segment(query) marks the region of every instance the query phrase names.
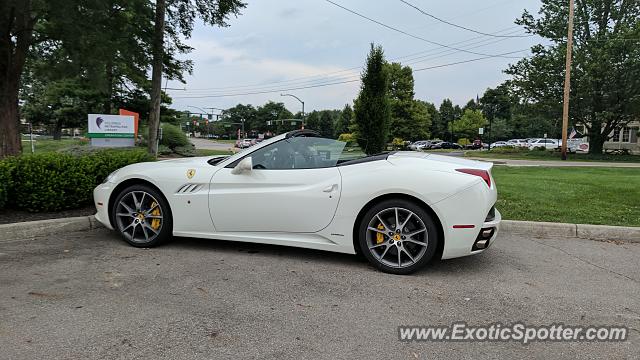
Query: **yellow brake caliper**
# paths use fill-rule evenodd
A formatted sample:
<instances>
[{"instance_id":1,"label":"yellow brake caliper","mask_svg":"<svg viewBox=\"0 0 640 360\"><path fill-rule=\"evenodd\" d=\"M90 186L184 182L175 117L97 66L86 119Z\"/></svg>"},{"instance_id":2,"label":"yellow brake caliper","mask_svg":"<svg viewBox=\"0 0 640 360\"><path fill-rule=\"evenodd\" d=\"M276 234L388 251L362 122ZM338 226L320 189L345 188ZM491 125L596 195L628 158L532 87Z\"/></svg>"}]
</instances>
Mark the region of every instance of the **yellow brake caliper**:
<instances>
[{"instance_id":1,"label":"yellow brake caliper","mask_svg":"<svg viewBox=\"0 0 640 360\"><path fill-rule=\"evenodd\" d=\"M153 218L151 222L151 226L154 230L158 230L161 224L161 220L156 218ZM157 203L155 202L153 202L150 207L155 209L151 212L151 215L158 216L160 215L160 210L158 206L157 208Z\"/></svg>"},{"instance_id":2,"label":"yellow brake caliper","mask_svg":"<svg viewBox=\"0 0 640 360\"><path fill-rule=\"evenodd\" d=\"M384 241L384 235L380 233L376 233L376 243L379 244L383 243ZM378 223L377 229L382 230L384 230L385 229L383 225L380 223L379 225Z\"/></svg>"}]
</instances>

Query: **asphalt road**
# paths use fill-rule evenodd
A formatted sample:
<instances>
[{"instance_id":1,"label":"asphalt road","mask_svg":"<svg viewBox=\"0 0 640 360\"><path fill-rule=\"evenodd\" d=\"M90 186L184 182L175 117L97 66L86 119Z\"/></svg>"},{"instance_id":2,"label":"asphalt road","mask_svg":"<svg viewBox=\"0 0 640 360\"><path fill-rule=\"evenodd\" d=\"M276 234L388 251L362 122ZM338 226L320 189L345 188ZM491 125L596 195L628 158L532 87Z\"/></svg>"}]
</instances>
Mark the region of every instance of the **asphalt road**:
<instances>
[{"instance_id":1,"label":"asphalt road","mask_svg":"<svg viewBox=\"0 0 640 360\"><path fill-rule=\"evenodd\" d=\"M227 143L219 142L202 138L190 138L189 140L194 144L197 149L218 150L227 151L235 149L233 143Z\"/></svg>"},{"instance_id":2,"label":"asphalt road","mask_svg":"<svg viewBox=\"0 0 640 360\"><path fill-rule=\"evenodd\" d=\"M397 358L401 359L464 358L637 358L640 351L640 244L619 244L584 240L538 239L503 235L489 251L479 256L438 262L414 276L395 276L378 272L353 256L293 248L191 239L177 239L172 243L156 249L138 249L127 246L113 232L100 230L0 244L0 359L93 359L97 358L204 359L316 359ZM622 325L630 327L630 339L621 343L506 343L398 342L397 325L445 325L462 320L474 325L523 321L534 326L560 322L579 325Z\"/></svg>"},{"instance_id":3,"label":"asphalt road","mask_svg":"<svg viewBox=\"0 0 640 360\"><path fill-rule=\"evenodd\" d=\"M566 161L552 160L536 160L491 158L475 157L471 156L467 159L482 161L492 162L496 164L509 166L522 167L533 167L537 166L544 167L593 167L616 168L640 168L640 162L616 162L594 161L571 161L570 159ZM433 154L457 157L464 157L465 152L461 151L444 152L426 151L427 152Z\"/></svg>"}]
</instances>

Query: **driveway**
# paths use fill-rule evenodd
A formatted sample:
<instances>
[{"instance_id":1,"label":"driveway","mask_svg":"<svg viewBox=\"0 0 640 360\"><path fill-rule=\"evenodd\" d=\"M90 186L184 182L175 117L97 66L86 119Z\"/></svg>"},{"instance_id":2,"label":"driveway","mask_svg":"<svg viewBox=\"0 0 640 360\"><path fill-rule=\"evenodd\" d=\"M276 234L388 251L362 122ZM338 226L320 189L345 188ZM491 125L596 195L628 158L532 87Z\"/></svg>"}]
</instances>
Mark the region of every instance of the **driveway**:
<instances>
[{"instance_id":1,"label":"driveway","mask_svg":"<svg viewBox=\"0 0 640 360\"><path fill-rule=\"evenodd\" d=\"M510 159L477 157L470 156L466 159L490 162L498 165L515 166L527 166L556 167L595 167L618 168L640 168L640 162L615 162L593 161L578 161L542 160ZM461 151L442 152L430 151L426 151L427 153L457 157L464 157L465 152Z\"/></svg>"},{"instance_id":2,"label":"driveway","mask_svg":"<svg viewBox=\"0 0 640 360\"><path fill-rule=\"evenodd\" d=\"M218 150L228 151L234 149L234 144L229 143L217 142L217 141L200 138L189 138L190 142L194 144L197 149Z\"/></svg>"},{"instance_id":3,"label":"driveway","mask_svg":"<svg viewBox=\"0 0 640 360\"><path fill-rule=\"evenodd\" d=\"M640 163L626 162L614 162L592 161L561 161L529 160L507 159L501 159L479 158L470 157L468 159L492 162L495 164L510 166L530 166L553 167L593 167L616 168L640 168Z\"/></svg>"},{"instance_id":4,"label":"driveway","mask_svg":"<svg viewBox=\"0 0 640 360\"><path fill-rule=\"evenodd\" d=\"M629 244L502 235L489 251L479 256L437 262L414 276L395 276L378 272L353 256L293 248L193 239L178 239L160 248L140 249L129 247L109 230L99 230L22 241L0 242L0 359L80 358L225 359L318 359L394 358L407 359L458 358L632 358L640 354L640 244ZM462 320L474 325L522 321L535 326L561 322L570 325L621 325L630 327L630 339L622 343L586 342L558 343L508 343L398 342L398 325L447 325Z\"/></svg>"}]
</instances>

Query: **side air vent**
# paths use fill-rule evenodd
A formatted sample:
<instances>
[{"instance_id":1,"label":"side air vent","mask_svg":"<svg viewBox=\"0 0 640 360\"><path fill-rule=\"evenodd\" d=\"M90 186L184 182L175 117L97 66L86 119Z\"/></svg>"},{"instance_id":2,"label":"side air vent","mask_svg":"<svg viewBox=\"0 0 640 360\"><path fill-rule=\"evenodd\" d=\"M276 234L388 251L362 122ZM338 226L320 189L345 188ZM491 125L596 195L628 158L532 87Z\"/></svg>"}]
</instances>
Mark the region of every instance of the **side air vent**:
<instances>
[{"instance_id":1,"label":"side air vent","mask_svg":"<svg viewBox=\"0 0 640 360\"><path fill-rule=\"evenodd\" d=\"M178 189L176 193L179 194L185 194L194 193L202 189L204 185L200 184L195 184L189 183L182 186Z\"/></svg>"}]
</instances>

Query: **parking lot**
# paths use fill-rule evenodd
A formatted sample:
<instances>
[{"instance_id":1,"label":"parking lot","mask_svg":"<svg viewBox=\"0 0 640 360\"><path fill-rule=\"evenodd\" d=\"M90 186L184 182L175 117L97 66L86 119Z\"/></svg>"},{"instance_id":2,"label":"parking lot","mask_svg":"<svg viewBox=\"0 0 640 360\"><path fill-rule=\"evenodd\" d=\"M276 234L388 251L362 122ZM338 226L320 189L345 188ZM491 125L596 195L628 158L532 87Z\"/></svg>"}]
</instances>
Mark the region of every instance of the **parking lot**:
<instances>
[{"instance_id":1,"label":"parking lot","mask_svg":"<svg viewBox=\"0 0 640 360\"><path fill-rule=\"evenodd\" d=\"M631 358L640 354L640 244L632 244L560 239L537 239L503 234L489 252L478 256L438 262L412 276L396 276L378 272L354 256L293 248L192 239L177 239L172 243L156 249L135 249L122 242L114 232L101 230L20 241L0 242L0 359L79 358L183 358L188 359L269 358L386 358L421 359L438 357L463 358ZM584 342L519 344L509 343L398 342L398 325L447 325L460 320L474 325L522 321L533 326L560 323L576 325L623 325L630 328L629 340L621 343Z\"/></svg>"}]
</instances>

